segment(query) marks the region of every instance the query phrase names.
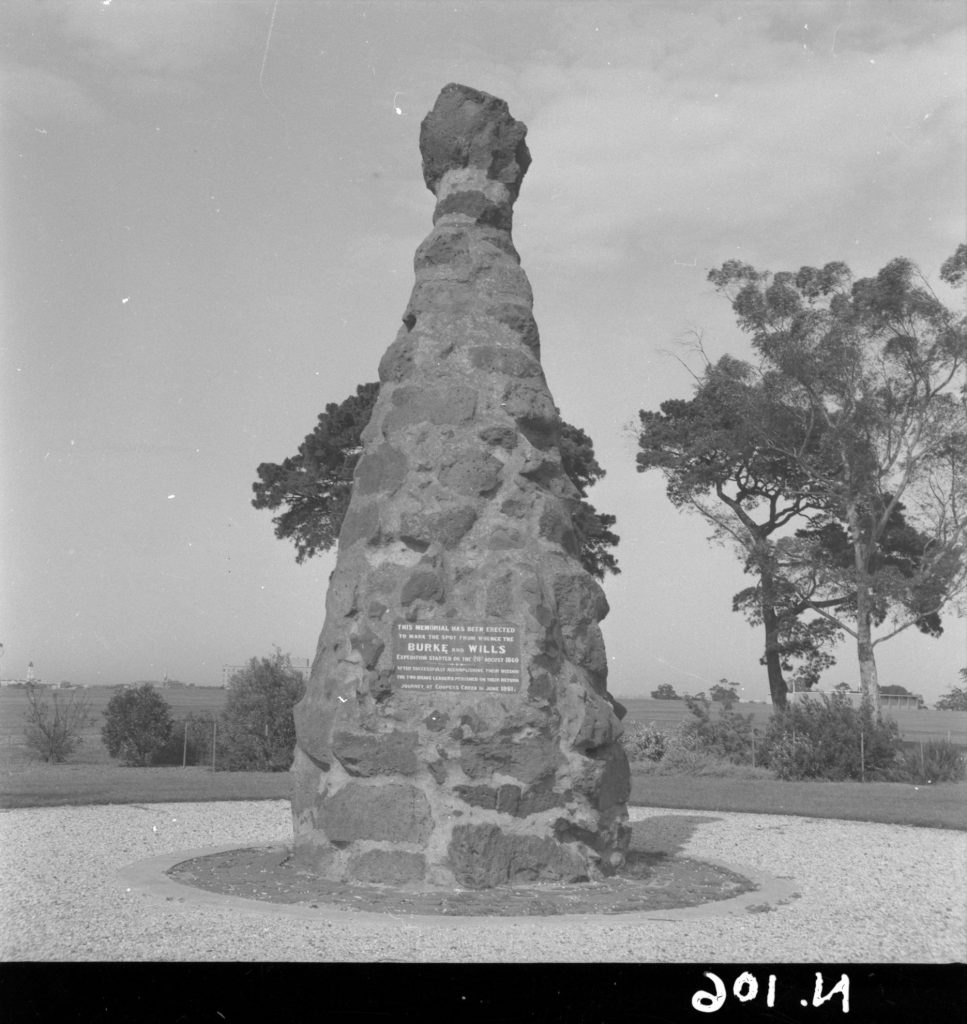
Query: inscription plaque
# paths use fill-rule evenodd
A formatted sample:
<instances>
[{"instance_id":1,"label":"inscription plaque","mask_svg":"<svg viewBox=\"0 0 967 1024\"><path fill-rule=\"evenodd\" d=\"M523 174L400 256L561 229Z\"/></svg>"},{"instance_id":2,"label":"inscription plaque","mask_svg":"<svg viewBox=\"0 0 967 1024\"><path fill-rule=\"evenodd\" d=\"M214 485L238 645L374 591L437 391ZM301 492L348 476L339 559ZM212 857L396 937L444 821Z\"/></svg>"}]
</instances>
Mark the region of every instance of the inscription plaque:
<instances>
[{"instance_id":1,"label":"inscription plaque","mask_svg":"<svg viewBox=\"0 0 967 1024\"><path fill-rule=\"evenodd\" d=\"M520 691L521 686L520 634L517 625L471 622L422 623L396 622L394 626L394 665L398 689L406 690L509 693Z\"/></svg>"}]
</instances>

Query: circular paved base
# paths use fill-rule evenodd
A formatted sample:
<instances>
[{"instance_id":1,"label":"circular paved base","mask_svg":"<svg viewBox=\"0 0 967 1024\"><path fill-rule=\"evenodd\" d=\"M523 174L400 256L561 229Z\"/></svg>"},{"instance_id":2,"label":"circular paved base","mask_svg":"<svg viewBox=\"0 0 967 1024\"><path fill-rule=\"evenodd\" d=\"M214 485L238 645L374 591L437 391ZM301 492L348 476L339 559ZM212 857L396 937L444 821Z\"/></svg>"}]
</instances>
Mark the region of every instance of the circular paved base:
<instances>
[{"instance_id":1,"label":"circular paved base","mask_svg":"<svg viewBox=\"0 0 967 1024\"><path fill-rule=\"evenodd\" d=\"M382 914L414 920L479 921L496 918L565 920L593 916L652 917L673 918L768 911L794 897L791 883L738 867L677 855L695 828L715 818L667 814L635 825L627 870L601 882L571 884L535 883L484 890L458 889L405 889L386 886L326 882L299 868L284 845L237 848L225 847L172 854L123 869L122 882L170 900L212 903L309 916L363 918Z\"/></svg>"},{"instance_id":2,"label":"circular paved base","mask_svg":"<svg viewBox=\"0 0 967 1024\"><path fill-rule=\"evenodd\" d=\"M185 861L167 871L173 880L217 893L267 902L395 914L517 917L569 914L615 914L691 907L718 900L734 898L757 888L753 882L728 868L688 858L631 854L625 871L605 880L585 883L529 883L485 889L401 888L372 884L328 882L296 866L287 847L233 849Z\"/></svg>"}]
</instances>

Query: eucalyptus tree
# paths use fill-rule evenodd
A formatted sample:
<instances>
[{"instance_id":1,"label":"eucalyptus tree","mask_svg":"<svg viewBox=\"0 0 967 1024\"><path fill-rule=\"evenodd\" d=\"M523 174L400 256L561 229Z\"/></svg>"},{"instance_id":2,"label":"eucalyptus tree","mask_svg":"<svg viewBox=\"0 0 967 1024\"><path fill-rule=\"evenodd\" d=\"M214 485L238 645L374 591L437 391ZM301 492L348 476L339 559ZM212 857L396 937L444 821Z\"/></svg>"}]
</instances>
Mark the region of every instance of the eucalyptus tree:
<instances>
[{"instance_id":1,"label":"eucalyptus tree","mask_svg":"<svg viewBox=\"0 0 967 1024\"><path fill-rule=\"evenodd\" d=\"M782 379L786 408L793 410L800 432L816 439L817 444L804 446L763 429L783 458L789 459L827 519L799 537L799 550L787 543L787 578L799 569L818 581L818 593L841 598L834 605L812 600L809 606L855 638L862 690L879 706L874 647L914 624L922 627L949 602L963 594L967 580L964 551L967 534L967 404L965 400L967 349L965 318L945 306L909 259L894 259L874 277L855 281L843 262L773 274L733 260L709 274L709 280L730 299L737 321L762 359L765 373ZM913 533L915 550L903 566L886 555L896 536L898 514ZM942 266L941 277L951 287L964 284L967 248L963 246ZM832 550L838 538L845 546L839 557ZM885 631L877 635L873 628L889 618Z\"/></svg>"}]
</instances>

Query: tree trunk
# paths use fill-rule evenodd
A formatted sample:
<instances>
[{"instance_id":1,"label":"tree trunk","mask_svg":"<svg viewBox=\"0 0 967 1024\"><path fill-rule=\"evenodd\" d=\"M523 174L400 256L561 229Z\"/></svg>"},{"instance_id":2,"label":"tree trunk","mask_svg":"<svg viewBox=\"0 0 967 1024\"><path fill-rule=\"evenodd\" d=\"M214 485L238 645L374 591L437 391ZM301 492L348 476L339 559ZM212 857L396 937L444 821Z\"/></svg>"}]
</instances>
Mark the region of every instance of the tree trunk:
<instances>
[{"instance_id":1,"label":"tree trunk","mask_svg":"<svg viewBox=\"0 0 967 1024\"><path fill-rule=\"evenodd\" d=\"M788 688L782 673L779 648L779 620L773 607L764 605L762 609L765 632L765 661L772 703L775 707L782 708L786 706Z\"/></svg>"},{"instance_id":2,"label":"tree trunk","mask_svg":"<svg viewBox=\"0 0 967 1024\"><path fill-rule=\"evenodd\" d=\"M869 554L866 544L854 541L857 591L857 649L860 677L860 684L864 699L870 702L876 719L880 719L880 697L872 637L873 605L867 570Z\"/></svg>"},{"instance_id":3,"label":"tree trunk","mask_svg":"<svg viewBox=\"0 0 967 1024\"><path fill-rule=\"evenodd\" d=\"M765 633L765 646L764 657L772 702L775 707L785 708L788 689L782 674L779 638L780 618L776 611L776 586L770 562L771 548L766 540L760 537L756 546L756 562L760 578L760 607Z\"/></svg>"},{"instance_id":4,"label":"tree trunk","mask_svg":"<svg viewBox=\"0 0 967 1024\"><path fill-rule=\"evenodd\" d=\"M877 671L873 647L871 640L870 621L868 615L865 620L861 618L858 624L857 649L859 665L861 689L865 699L869 700L876 717L880 718L880 698Z\"/></svg>"}]
</instances>

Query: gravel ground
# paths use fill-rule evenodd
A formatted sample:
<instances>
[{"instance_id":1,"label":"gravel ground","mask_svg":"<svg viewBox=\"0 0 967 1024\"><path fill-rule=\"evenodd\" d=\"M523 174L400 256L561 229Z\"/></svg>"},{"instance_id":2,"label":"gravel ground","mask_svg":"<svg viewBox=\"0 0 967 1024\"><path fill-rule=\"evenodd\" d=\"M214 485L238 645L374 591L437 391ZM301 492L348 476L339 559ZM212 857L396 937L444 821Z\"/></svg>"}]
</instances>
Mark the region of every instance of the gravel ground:
<instances>
[{"instance_id":1,"label":"gravel ground","mask_svg":"<svg viewBox=\"0 0 967 1024\"><path fill-rule=\"evenodd\" d=\"M292 831L287 801L257 802L32 808L0 812L0 959L11 961L184 961L631 962L754 962L937 963L967 961L967 833L889 825L732 813L700 813L716 820L698 827L682 853L793 879L799 897L770 911L686 920L618 918L491 920L470 930L444 918L429 924L385 917L346 921L343 917L306 919L267 911L164 901L118 884L118 869L161 854L223 844L256 845L287 841ZM632 808L632 818L701 812Z\"/></svg>"}]
</instances>

